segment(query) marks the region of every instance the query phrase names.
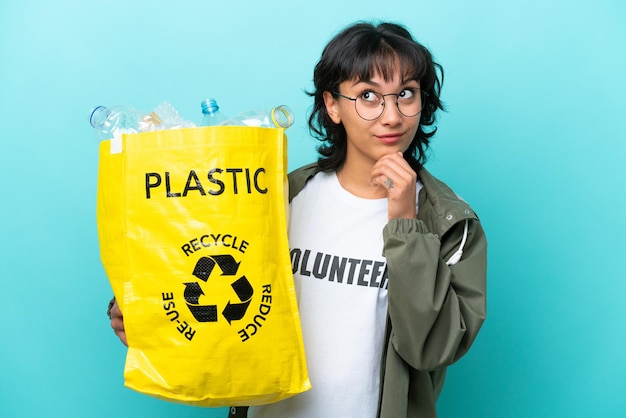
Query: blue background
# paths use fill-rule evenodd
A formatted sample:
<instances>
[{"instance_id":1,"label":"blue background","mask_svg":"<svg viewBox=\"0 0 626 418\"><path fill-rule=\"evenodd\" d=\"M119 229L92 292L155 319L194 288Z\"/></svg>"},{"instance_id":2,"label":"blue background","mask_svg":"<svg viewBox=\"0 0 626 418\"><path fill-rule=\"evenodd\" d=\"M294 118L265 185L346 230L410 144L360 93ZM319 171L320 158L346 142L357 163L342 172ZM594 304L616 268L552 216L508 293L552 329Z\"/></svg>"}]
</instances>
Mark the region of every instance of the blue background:
<instances>
[{"instance_id":1,"label":"blue background","mask_svg":"<svg viewBox=\"0 0 626 418\"><path fill-rule=\"evenodd\" d=\"M297 2L112 0L104 2L81 1L5 0L0 5L0 177L2 184L0 211L0 322L3 334L0 349L0 414L4 417L224 417L225 409L203 409L164 402L123 388L124 349L111 331L104 311L111 292L99 259L95 219L97 144L86 119L93 105L128 104L147 111L166 99L186 118L200 122L200 99L215 96L227 114L284 103L293 108L298 122L288 131L291 169L314 158L314 142L307 133L306 118L312 102L303 92L311 87L312 70L326 41L345 25L359 19L382 18L405 23L419 40L429 47L446 70L443 96L449 111L442 115L428 166L476 208L489 235L489 317L471 352L450 369L447 384L439 403L440 417L626 417L626 317L624 261L626 226L624 114L626 110L626 5L620 0L480 0L474 1L370 0Z\"/></svg>"}]
</instances>

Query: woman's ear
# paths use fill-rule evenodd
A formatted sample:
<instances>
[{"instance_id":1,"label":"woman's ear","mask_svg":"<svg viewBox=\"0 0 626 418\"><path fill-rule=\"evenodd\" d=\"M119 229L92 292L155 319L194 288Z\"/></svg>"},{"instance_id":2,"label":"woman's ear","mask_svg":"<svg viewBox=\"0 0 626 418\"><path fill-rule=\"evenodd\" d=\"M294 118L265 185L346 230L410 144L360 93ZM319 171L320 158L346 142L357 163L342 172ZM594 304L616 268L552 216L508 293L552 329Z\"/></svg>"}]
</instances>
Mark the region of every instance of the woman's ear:
<instances>
[{"instance_id":1,"label":"woman's ear","mask_svg":"<svg viewBox=\"0 0 626 418\"><path fill-rule=\"evenodd\" d=\"M330 92L326 91L323 94L324 103L328 114L331 119L335 124L340 124L341 120L338 109L338 102L334 96Z\"/></svg>"}]
</instances>

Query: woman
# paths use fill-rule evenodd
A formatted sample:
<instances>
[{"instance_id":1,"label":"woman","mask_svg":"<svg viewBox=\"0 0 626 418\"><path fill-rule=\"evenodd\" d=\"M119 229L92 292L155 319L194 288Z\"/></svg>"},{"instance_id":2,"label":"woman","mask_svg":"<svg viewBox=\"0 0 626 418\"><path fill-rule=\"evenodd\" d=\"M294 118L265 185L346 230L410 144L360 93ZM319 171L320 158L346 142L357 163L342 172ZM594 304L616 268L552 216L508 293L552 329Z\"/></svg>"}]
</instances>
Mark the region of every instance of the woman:
<instances>
[{"instance_id":1,"label":"woman","mask_svg":"<svg viewBox=\"0 0 626 418\"><path fill-rule=\"evenodd\" d=\"M444 109L439 99L442 70L425 47L414 41L407 29L395 24L358 23L343 30L328 43L314 71L314 108L309 120L310 128L320 141L318 162L301 168L290 174L291 210L289 240L309 373L313 390L274 404L247 408L230 408L233 417L386 417L436 417L436 401L443 385L446 368L468 351L486 316L486 240L480 222L469 206L423 168L430 139L435 132L436 111ZM124 339L121 315L114 305L112 325L120 337Z\"/></svg>"}]
</instances>

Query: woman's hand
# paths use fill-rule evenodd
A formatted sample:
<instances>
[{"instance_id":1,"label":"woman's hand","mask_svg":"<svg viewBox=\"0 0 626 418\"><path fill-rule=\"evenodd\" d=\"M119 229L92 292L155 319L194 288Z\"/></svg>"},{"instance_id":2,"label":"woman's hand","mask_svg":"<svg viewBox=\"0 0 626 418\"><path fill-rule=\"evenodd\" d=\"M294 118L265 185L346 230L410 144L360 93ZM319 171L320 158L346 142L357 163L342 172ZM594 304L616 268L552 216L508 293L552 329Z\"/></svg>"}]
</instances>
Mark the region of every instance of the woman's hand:
<instances>
[{"instance_id":1,"label":"woman's hand","mask_svg":"<svg viewBox=\"0 0 626 418\"><path fill-rule=\"evenodd\" d=\"M118 305L116 300L112 304L110 311L111 326L114 331L116 335L124 345L128 346L124 326L123 315Z\"/></svg>"},{"instance_id":2,"label":"woman's hand","mask_svg":"<svg viewBox=\"0 0 626 418\"><path fill-rule=\"evenodd\" d=\"M371 173L371 180L372 184L386 189L388 200L388 219L403 218L416 218L416 187L417 175L404 158L401 152L384 155L374 166Z\"/></svg>"}]
</instances>

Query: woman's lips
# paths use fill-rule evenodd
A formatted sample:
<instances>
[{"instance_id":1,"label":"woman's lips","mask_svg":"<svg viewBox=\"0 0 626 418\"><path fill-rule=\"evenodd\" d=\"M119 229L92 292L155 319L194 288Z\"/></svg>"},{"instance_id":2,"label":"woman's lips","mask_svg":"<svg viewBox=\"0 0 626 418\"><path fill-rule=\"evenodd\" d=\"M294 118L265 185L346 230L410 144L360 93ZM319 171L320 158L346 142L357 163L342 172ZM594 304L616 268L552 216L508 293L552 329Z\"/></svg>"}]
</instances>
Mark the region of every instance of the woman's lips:
<instances>
[{"instance_id":1,"label":"woman's lips","mask_svg":"<svg viewBox=\"0 0 626 418\"><path fill-rule=\"evenodd\" d=\"M402 138L402 134L400 132L396 134L377 135L377 138L382 142L386 144L392 144L396 143Z\"/></svg>"}]
</instances>

